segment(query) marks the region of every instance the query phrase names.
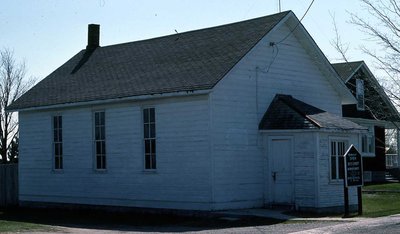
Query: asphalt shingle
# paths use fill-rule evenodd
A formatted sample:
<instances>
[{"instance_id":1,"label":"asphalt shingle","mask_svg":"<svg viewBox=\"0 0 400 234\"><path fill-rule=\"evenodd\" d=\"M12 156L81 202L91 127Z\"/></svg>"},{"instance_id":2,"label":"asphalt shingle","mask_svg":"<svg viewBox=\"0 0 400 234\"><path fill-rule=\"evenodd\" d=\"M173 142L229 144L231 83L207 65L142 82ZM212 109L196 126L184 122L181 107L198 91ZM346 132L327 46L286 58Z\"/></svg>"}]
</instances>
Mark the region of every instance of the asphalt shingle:
<instances>
[{"instance_id":1,"label":"asphalt shingle","mask_svg":"<svg viewBox=\"0 0 400 234\"><path fill-rule=\"evenodd\" d=\"M289 95L277 94L266 111L259 125L259 129L264 130L276 130L299 129L319 129L342 130L366 130L366 128L343 118L325 111L296 99Z\"/></svg>"},{"instance_id":2,"label":"asphalt shingle","mask_svg":"<svg viewBox=\"0 0 400 234\"><path fill-rule=\"evenodd\" d=\"M205 90L213 88L238 61L281 20L290 12L282 12L282 13L231 24L140 41L96 48L92 53L86 50L81 51L9 106L7 110L19 110L27 108L49 106L62 104L122 98L134 96L184 91Z\"/></svg>"}]
</instances>

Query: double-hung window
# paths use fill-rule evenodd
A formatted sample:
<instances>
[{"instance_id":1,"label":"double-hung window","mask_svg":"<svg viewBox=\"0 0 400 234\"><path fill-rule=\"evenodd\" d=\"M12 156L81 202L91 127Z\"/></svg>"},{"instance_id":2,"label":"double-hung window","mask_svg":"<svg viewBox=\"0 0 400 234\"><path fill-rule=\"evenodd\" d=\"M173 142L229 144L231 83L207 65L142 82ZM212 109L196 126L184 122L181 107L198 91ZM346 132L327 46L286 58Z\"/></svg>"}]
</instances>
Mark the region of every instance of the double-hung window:
<instances>
[{"instance_id":1,"label":"double-hung window","mask_svg":"<svg viewBox=\"0 0 400 234\"><path fill-rule=\"evenodd\" d=\"M331 176L331 180L336 180L343 179L344 177L344 156L346 149L347 145L347 141L343 140L331 140L330 143L330 164L331 168L330 172Z\"/></svg>"},{"instance_id":2,"label":"double-hung window","mask_svg":"<svg viewBox=\"0 0 400 234\"><path fill-rule=\"evenodd\" d=\"M98 111L94 112L94 136L95 164L95 168L99 170L102 170L106 169L106 157L105 126L105 112L103 111Z\"/></svg>"},{"instance_id":3,"label":"double-hung window","mask_svg":"<svg viewBox=\"0 0 400 234\"><path fill-rule=\"evenodd\" d=\"M144 109L143 110L143 114L144 136L144 166L146 170L152 170L156 169L156 131L155 126L156 128L155 121L155 108L146 108Z\"/></svg>"},{"instance_id":4,"label":"double-hung window","mask_svg":"<svg viewBox=\"0 0 400 234\"><path fill-rule=\"evenodd\" d=\"M360 79L356 79L356 92L357 106L357 110L365 110L364 95L364 81Z\"/></svg>"},{"instance_id":5,"label":"double-hung window","mask_svg":"<svg viewBox=\"0 0 400 234\"><path fill-rule=\"evenodd\" d=\"M375 152L375 139L374 130L374 126L368 126L368 132L364 134L362 134L361 139L361 149L363 156L374 156Z\"/></svg>"},{"instance_id":6,"label":"double-hung window","mask_svg":"<svg viewBox=\"0 0 400 234\"><path fill-rule=\"evenodd\" d=\"M63 154L62 135L62 116L58 115L59 116L53 116L53 144L54 164L54 168L55 170L59 170L63 169Z\"/></svg>"}]
</instances>

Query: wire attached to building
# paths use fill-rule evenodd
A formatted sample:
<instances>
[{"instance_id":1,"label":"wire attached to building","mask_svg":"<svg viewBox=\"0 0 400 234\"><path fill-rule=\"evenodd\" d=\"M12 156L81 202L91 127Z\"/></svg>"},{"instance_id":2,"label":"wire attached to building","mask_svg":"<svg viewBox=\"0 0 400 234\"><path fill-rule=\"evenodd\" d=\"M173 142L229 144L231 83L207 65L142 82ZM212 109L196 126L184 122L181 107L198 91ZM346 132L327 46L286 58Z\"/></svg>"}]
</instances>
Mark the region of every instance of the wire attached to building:
<instances>
[{"instance_id":1,"label":"wire attached to building","mask_svg":"<svg viewBox=\"0 0 400 234\"><path fill-rule=\"evenodd\" d=\"M305 17L309 11L315 1L316 0L312 0L305 12L294 28L282 39L278 42L270 42L269 45L270 46L274 48L276 47L276 53L274 56L274 49L272 52L273 56L271 61L264 71L261 71L267 73L268 73L271 67L275 61L279 53L279 50L278 45L285 41L294 31L299 26L301 22Z\"/></svg>"},{"instance_id":2,"label":"wire attached to building","mask_svg":"<svg viewBox=\"0 0 400 234\"><path fill-rule=\"evenodd\" d=\"M312 6L315 0L312 0L307 9L301 18L296 25L283 39L276 43L274 44L279 44L286 40L297 28L300 24L301 22L307 14L310 9Z\"/></svg>"}]
</instances>

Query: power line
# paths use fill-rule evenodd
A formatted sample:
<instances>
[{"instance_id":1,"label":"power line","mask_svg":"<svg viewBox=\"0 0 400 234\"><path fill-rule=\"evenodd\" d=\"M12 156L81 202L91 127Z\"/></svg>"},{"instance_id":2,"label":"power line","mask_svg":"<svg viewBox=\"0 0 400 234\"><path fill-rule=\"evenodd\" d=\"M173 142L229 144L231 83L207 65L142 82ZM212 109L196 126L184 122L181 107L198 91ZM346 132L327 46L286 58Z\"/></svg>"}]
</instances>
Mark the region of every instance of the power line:
<instances>
[{"instance_id":1,"label":"power line","mask_svg":"<svg viewBox=\"0 0 400 234\"><path fill-rule=\"evenodd\" d=\"M286 35L283 39L276 43L274 44L279 44L286 40L294 31L299 26L301 22L307 14L313 4L315 0L312 0L307 9L301 18L298 22L296 26Z\"/></svg>"},{"instance_id":2,"label":"power line","mask_svg":"<svg viewBox=\"0 0 400 234\"><path fill-rule=\"evenodd\" d=\"M270 42L269 46L273 47L273 51L272 52L273 56L271 61L268 66L267 66L265 71L262 70L262 72L268 73L271 67L275 61L279 53L279 49L278 44L279 44L285 41L294 31L296 29L307 14L313 4L315 0L312 0L307 9L301 18L298 22L297 24L283 39L276 43L274 42ZM276 53L274 56L274 47L276 47ZM288 44L284 44L289 46L291 46Z\"/></svg>"}]
</instances>

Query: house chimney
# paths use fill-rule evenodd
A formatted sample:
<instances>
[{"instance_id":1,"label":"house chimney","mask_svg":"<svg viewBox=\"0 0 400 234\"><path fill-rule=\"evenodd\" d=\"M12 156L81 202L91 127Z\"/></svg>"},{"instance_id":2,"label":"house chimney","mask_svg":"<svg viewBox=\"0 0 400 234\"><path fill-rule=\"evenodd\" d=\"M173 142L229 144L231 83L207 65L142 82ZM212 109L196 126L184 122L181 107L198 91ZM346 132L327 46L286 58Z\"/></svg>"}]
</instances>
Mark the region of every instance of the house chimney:
<instances>
[{"instance_id":1,"label":"house chimney","mask_svg":"<svg viewBox=\"0 0 400 234\"><path fill-rule=\"evenodd\" d=\"M100 30L100 25L96 24L89 24L88 27L88 43L86 49L89 50L93 50L99 47L99 42L100 34L99 36Z\"/></svg>"}]
</instances>

